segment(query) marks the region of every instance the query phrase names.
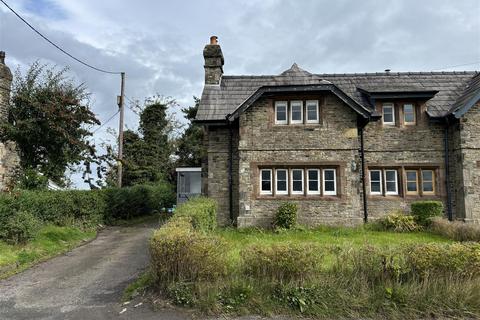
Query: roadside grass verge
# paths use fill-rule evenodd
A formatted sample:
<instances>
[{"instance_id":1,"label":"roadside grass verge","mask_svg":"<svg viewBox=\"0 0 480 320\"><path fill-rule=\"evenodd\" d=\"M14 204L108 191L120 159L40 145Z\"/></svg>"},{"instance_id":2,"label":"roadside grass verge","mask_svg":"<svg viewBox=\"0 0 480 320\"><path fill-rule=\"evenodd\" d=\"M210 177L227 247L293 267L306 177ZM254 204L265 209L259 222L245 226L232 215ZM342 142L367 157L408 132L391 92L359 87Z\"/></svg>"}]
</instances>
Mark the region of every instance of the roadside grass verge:
<instances>
[{"instance_id":1,"label":"roadside grass verge","mask_svg":"<svg viewBox=\"0 0 480 320\"><path fill-rule=\"evenodd\" d=\"M0 240L0 279L4 278L24 270L31 266L68 251L84 242L95 238L96 234L96 229L87 229L83 230L75 227L63 227L51 225L47 225L42 227L33 239L27 243L22 245L10 245Z\"/></svg>"},{"instance_id":2,"label":"roadside grass verge","mask_svg":"<svg viewBox=\"0 0 480 320\"><path fill-rule=\"evenodd\" d=\"M122 301L128 301L143 293L146 290L153 284L154 279L152 274L150 270L147 270L141 274L136 280L128 285L124 291L122 297Z\"/></svg>"}]
</instances>

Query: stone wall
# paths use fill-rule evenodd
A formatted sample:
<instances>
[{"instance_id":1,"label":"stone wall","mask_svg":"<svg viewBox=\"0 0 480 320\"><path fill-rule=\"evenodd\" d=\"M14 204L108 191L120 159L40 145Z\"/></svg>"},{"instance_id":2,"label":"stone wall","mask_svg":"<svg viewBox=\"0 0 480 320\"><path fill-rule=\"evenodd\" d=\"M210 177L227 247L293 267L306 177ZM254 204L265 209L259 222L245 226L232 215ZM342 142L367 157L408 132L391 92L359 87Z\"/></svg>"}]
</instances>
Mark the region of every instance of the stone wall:
<instances>
[{"instance_id":1,"label":"stone wall","mask_svg":"<svg viewBox=\"0 0 480 320\"><path fill-rule=\"evenodd\" d=\"M457 188L456 200L461 203L456 209L457 215L460 215L467 222L471 222L480 223L480 131L480 103L477 103L460 119L458 127L458 139L460 143L455 151L456 153L457 172L461 182L461 188Z\"/></svg>"},{"instance_id":2,"label":"stone wall","mask_svg":"<svg viewBox=\"0 0 480 320\"><path fill-rule=\"evenodd\" d=\"M0 143L0 191L5 191L11 188L18 170L20 161L15 143L10 141L5 143ZM8 121L8 107L10 96L10 91L12 79L12 75L10 69L5 64L5 53L0 51L0 122Z\"/></svg>"},{"instance_id":3,"label":"stone wall","mask_svg":"<svg viewBox=\"0 0 480 320\"><path fill-rule=\"evenodd\" d=\"M426 113L426 107L423 102L405 101L397 101L396 106L396 124L393 126L383 125L382 120L371 122L366 126L364 135L365 157L367 172L366 178L367 194L369 194L369 179L368 168L390 168L399 170L399 196L368 195L368 203L369 217L374 219L393 211L400 209L409 211L411 202L421 200L442 200L446 206L445 170L444 145L444 124L432 122ZM407 195L405 191L405 176L400 174L411 168L429 168L434 169L436 176L436 195L426 196ZM405 125L402 120L401 107L406 102L416 104L416 123L412 125ZM382 112L382 101L377 101L377 112Z\"/></svg>"},{"instance_id":4,"label":"stone wall","mask_svg":"<svg viewBox=\"0 0 480 320\"><path fill-rule=\"evenodd\" d=\"M240 160L239 166L240 185L238 226L262 225L270 225L280 203L288 200L298 204L300 223L313 225L318 224L360 224L363 218L360 191L361 186L359 178L358 138L356 124L357 116L355 112L333 95L311 95L300 98L302 100L320 100L320 124L292 125L274 125L274 98L264 98L257 101L253 106L240 116L240 137L239 146ZM338 195L318 197L306 196L260 196L258 191L259 183L258 172L260 166L285 166L306 165L315 166L329 166L337 168ZM275 97L276 100L290 99L288 97ZM292 96L293 100L300 97Z\"/></svg>"}]
</instances>

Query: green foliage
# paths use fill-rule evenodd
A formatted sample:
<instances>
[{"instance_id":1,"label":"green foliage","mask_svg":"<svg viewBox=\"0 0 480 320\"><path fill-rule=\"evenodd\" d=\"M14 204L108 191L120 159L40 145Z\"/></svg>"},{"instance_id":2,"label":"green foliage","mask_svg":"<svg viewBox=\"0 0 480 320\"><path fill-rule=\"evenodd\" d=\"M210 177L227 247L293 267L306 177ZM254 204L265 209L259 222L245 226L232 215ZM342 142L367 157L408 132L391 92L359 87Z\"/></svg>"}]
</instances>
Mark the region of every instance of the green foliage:
<instances>
[{"instance_id":1,"label":"green foliage","mask_svg":"<svg viewBox=\"0 0 480 320\"><path fill-rule=\"evenodd\" d=\"M211 199L203 197L198 197L190 200L180 205L176 210L174 217L174 219L182 217L188 217L191 222L193 227L197 230L206 231L204 232L213 231L216 227L217 223L217 219L216 214L217 205L215 201Z\"/></svg>"},{"instance_id":2,"label":"green foliage","mask_svg":"<svg viewBox=\"0 0 480 320\"><path fill-rule=\"evenodd\" d=\"M175 195L170 184L164 182L153 185L136 185L131 187L119 188L108 188L103 191L105 196L106 205L105 212L105 217L108 222L117 219L130 219L149 214L153 212L158 211L165 207L170 207L175 201Z\"/></svg>"},{"instance_id":3,"label":"green foliage","mask_svg":"<svg viewBox=\"0 0 480 320\"><path fill-rule=\"evenodd\" d=\"M173 282L194 281L207 280L211 281L216 280L225 275L226 271L226 257L227 247L224 241L217 237L197 232L189 228L188 222L181 226L176 221L161 228L154 233L150 243L150 248L153 271L159 284L164 285Z\"/></svg>"},{"instance_id":4,"label":"green foliage","mask_svg":"<svg viewBox=\"0 0 480 320\"><path fill-rule=\"evenodd\" d=\"M306 278L315 276L320 271L319 267L321 266L323 258L323 249L316 245L311 243L303 243L299 244L289 243L282 244L262 245L253 245L242 250L241 254L244 264L244 270L245 274L261 279L270 279L274 281L304 280Z\"/></svg>"},{"instance_id":5,"label":"green foliage","mask_svg":"<svg viewBox=\"0 0 480 320\"><path fill-rule=\"evenodd\" d=\"M22 211L17 211L11 215L0 224L0 239L5 241L11 244L22 244L34 238L41 226L40 220L32 214L28 212Z\"/></svg>"},{"instance_id":6,"label":"green foliage","mask_svg":"<svg viewBox=\"0 0 480 320\"><path fill-rule=\"evenodd\" d=\"M64 174L67 168L83 163L87 166L92 162L101 163L102 158L95 155L95 147L86 139L93 134L87 128L100 123L87 104L89 96L84 85L77 85L67 74L67 69L60 70L37 63L32 64L24 76L17 71L12 91L12 97L9 109L9 121L0 125L0 139L4 141L8 140L15 141L20 150L21 164L22 168L29 170L38 170L46 177L62 185L64 184Z\"/></svg>"},{"instance_id":7,"label":"green foliage","mask_svg":"<svg viewBox=\"0 0 480 320\"><path fill-rule=\"evenodd\" d=\"M401 212L392 213L378 220L378 222L382 230L400 232L411 232L420 230L421 228L415 221L414 217L410 215L406 215Z\"/></svg>"},{"instance_id":8,"label":"green foliage","mask_svg":"<svg viewBox=\"0 0 480 320\"><path fill-rule=\"evenodd\" d=\"M438 201L416 201L411 204L411 214L415 217L415 221L419 224L423 226L427 226L431 223L431 218L442 216L444 210L442 202Z\"/></svg>"},{"instance_id":9,"label":"green foliage","mask_svg":"<svg viewBox=\"0 0 480 320\"><path fill-rule=\"evenodd\" d=\"M480 242L480 225L476 224L469 224L462 221L449 221L443 218L437 217L433 218L429 229L433 232L451 239L457 241L475 241Z\"/></svg>"},{"instance_id":10,"label":"green foliage","mask_svg":"<svg viewBox=\"0 0 480 320\"><path fill-rule=\"evenodd\" d=\"M192 122L195 118L198 110L200 99L194 96L195 105L192 107L182 109L186 119L189 120L189 124L177 142L176 154L178 158L176 162L178 166L201 166L201 160L205 153L203 145L203 140L204 134L202 126Z\"/></svg>"},{"instance_id":11,"label":"green foliage","mask_svg":"<svg viewBox=\"0 0 480 320\"><path fill-rule=\"evenodd\" d=\"M35 170L31 169L24 169L19 178L19 180L17 186L19 189L28 190L46 190L48 185L48 178L40 174Z\"/></svg>"},{"instance_id":12,"label":"green foliage","mask_svg":"<svg viewBox=\"0 0 480 320\"><path fill-rule=\"evenodd\" d=\"M279 228L290 229L296 226L297 218L297 204L290 202L285 202L280 205L275 216L274 227Z\"/></svg>"},{"instance_id":13,"label":"green foliage","mask_svg":"<svg viewBox=\"0 0 480 320\"><path fill-rule=\"evenodd\" d=\"M155 183L170 179L172 174L174 165L171 156L174 150L173 135L178 126L172 115L167 112L169 108L173 108L177 105L175 100L169 99L159 96L154 96L145 99L144 103L135 102L131 109L137 110L140 118L138 132L127 130L124 133L123 160L123 186L132 186L140 184L148 184ZM115 184L115 176L117 169L114 165L109 172L108 184L112 186Z\"/></svg>"}]
</instances>

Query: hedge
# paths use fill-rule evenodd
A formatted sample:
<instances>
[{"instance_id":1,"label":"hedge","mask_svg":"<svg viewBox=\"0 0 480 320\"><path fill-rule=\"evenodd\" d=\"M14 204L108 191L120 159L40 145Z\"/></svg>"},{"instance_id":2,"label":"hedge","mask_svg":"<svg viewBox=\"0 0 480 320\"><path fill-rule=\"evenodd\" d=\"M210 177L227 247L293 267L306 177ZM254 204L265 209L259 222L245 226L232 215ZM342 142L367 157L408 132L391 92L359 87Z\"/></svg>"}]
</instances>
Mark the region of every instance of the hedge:
<instances>
[{"instance_id":1,"label":"hedge","mask_svg":"<svg viewBox=\"0 0 480 320\"><path fill-rule=\"evenodd\" d=\"M184 203L178 207L174 216L174 220L181 217L189 217L193 226L195 229L205 231L205 232L212 231L216 228L217 224L217 219L216 215L217 205L215 201L211 199L203 197L198 197L188 201Z\"/></svg>"},{"instance_id":2,"label":"hedge","mask_svg":"<svg viewBox=\"0 0 480 320\"><path fill-rule=\"evenodd\" d=\"M175 202L175 196L170 185L166 183L155 185L144 185L122 188L112 188L96 190L79 190L57 191L48 190L38 191L17 190L9 194L0 194L0 225L4 226L0 232L0 240L7 240L16 241L7 234L13 234L4 227L14 221L17 228L21 228L18 223L20 220L11 220L19 214L30 216L43 223L65 226L69 225L94 226L100 223L113 221L117 219L128 219L158 211L165 207L169 207Z\"/></svg>"},{"instance_id":3,"label":"hedge","mask_svg":"<svg viewBox=\"0 0 480 320\"><path fill-rule=\"evenodd\" d=\"M428 226L430 223L432 218L442 215L444 210L442 202L438 201L416 201L411 204L411 212L415 219L417 223L424 226Z\"/></svg>"}]
</instances>

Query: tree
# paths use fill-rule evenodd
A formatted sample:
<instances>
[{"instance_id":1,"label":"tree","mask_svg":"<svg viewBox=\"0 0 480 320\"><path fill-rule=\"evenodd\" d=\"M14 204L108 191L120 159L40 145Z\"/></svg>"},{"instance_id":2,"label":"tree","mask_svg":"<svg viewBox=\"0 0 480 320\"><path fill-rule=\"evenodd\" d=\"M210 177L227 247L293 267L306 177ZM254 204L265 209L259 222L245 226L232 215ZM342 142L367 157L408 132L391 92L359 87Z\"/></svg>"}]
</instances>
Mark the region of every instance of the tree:
<instances>
[{"instance_id":1,"label":"tree","mask_svg":"<svg viewBox=\"0 0 480 320\"><path fill-rule=\"evenodd\" d=\"M90 164L94 162L98 163L102 160L97 157L95 147L87 138L93 134L89 130L90 126L101 124L89 107L89 95L84 84L77 85L67 74L67 69L59 70L37 62L32 64L24 76L17 70L12 90L12 96L9 108L8 122L0 125L0 140L5 141L9 140L15 141L19 149L22 169L26 172L36 171L60 185L64 185L66 169L83 164L87 173L90 169ZM101 167L98 172L100 175Z\"/></svg>"},{"instance_id":2,"label":"tree","mask_svg":"<svg viewBox=\"0 0 480 320\"><path fill-rule=\"evenodd\" d=\"M182 109L186 119L189 120L189 125L178 140L176 154L178 158L177 161L177 165L182 166L200 166L202 158L204 155L203 139L204 135L203 128L199 125L193 122L197 113L200 100L196 97L194 97L195 104L194 106Z\"/></svg>"},{"instance_id":3,"label":"tree","mask_svg":"<svg viewBox=\"0 0 480 320\"><path fill-rule=\"evenodd\" d=\"M175 100L165 98L161 96L154 96L145 99L143 103L134 102L131 108L137 112L139 116L139 125L138 132L131 130L125 130L124 135L123 158L123 186L130 186L138 184L152 183L168 179L171 175L173 168L172 153L173 155L173 135L178 126L172 115L167 112L169 108L176 106ZM116 178L116 165L110 169L108 181L110 185L114 185Z\"/></svg>"}]
</instances>

